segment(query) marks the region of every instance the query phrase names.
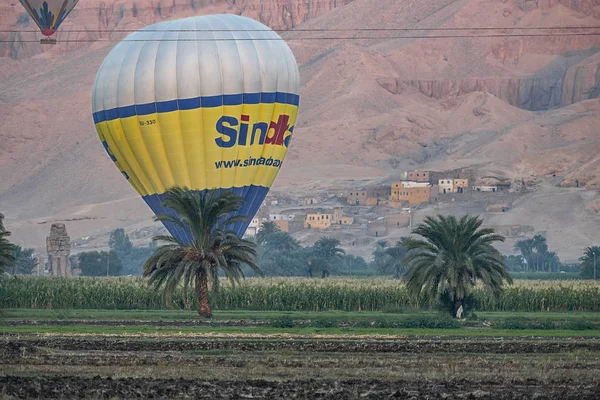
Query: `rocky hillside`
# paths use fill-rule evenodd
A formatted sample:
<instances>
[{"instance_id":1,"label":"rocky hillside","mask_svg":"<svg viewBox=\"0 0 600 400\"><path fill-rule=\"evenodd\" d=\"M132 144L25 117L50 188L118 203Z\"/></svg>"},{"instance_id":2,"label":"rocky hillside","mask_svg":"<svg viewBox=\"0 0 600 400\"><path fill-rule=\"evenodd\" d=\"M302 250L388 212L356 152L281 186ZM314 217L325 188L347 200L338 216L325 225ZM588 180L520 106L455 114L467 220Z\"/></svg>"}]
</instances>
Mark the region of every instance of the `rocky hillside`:
<instances>
[{"instance_id":1,"label":"rocky hillside","mask_svg":"<svg viewBox=\"0 0 600 400\"><path fill-rule=\"evenodd\" d=\"M485 217L499 227L529 217L535 230L547 233L550 243L574 259L581 247L592 244L589 238L600 236L600 195L600 138L597 131L600 121L599 81L600 36L561 35L541 29L542 36L477 37L477 32L461 31L461 38L442 37L436 29L485 27L506 28L537 28L563 26L597 26L600 20L600 0L438 0L430 1L398 0L310 0L182 1L89 0L82 3L64 26L66 37L111 40L107 42L62 43L49 47L23 42L33 29L17 2L0 4L0 26L21 33L2 33L11 43L0 43L0 147L0 205L18 240L27 245L43 243L48 221L67 220L72 237L95 235L117 227L142 228L151 223L149 211L110 162L97 139L90 114L91 86L99 65L116 40L129 31L159 20L212 12L240 12L280 29L294 28L283 33L300 63L302 84L301 109L294 142L273 190L300 197L316 186L323 189L359 186L369 179L393 179L402 168L425 168L437 171L467 170L474 174L523 181L532 188L551 177L553 185L543 187L543 195L522 200L508 212ZM359 32L361 28L406 28L412 31ZM565 219L567 204L575 204L577 214ZM335 39L352 35L363 38L373 34L377 39ZM552 196L559 196L562 201L555 204Z\"/></svg>"}]
</instances>

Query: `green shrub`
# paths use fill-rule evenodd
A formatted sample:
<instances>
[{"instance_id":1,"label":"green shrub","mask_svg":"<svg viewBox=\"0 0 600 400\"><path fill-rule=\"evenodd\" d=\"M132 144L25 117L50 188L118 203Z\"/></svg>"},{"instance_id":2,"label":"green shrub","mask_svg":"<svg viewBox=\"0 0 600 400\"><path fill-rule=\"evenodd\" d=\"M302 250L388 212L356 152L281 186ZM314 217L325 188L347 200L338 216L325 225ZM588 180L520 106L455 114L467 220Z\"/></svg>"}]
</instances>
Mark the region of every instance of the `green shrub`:
<instances>
[{"instance_id":1,"label":"green shrub","mask_svg":"<svg viewBox=\"0 0 600 400\"><path fill-rule=\"evenodd\" d=\"M599 329L600 327L591 321L582 318L580 319L576 319L567 321L563 324L561 324L560 329L576 330L590 330Z\"/></svg>"},{"instance_id":2,"label":"green shrub","mask_svg":"<svg viewBox=\"0 0 600 400\"><path fill-rule=\"evenodd\" d=\"M315 327L322 328L328 328L339 325L338 324L338 323L339 322L328 319L323 319L319 318L319 319L314 320L311 325Z\"/></svg>"},{"instance_id":3,"label":"green shrub","mask_svg":"<svg viewBox=\"0 0 600 400\"><path fill-rule=\"evenodd\" d=\"M272 326L278 328L293 328L295 325L295 321L289 316L282 316L273 320L271 323Z\"/></svg>"}]
</instances>

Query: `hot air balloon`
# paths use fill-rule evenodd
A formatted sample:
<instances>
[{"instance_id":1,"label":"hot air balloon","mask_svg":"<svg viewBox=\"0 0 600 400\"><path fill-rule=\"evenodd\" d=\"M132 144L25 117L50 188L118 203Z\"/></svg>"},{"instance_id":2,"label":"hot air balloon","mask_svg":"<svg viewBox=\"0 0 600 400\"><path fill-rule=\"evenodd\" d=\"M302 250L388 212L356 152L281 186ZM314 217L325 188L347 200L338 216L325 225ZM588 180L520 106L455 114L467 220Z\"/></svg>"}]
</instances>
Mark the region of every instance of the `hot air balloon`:
<instances>
[{"instance_id":1,"label":"hot air balloon","mask_svg":"<svg viewBox=\"0 0 600 400\"><path fill-rule=\"evenodd\" d=\"M242 16L221 14L187 18L150 25L130 35L117 44L106 57L97 74L93 89L93 118L99 138L115 165L155 213L175 213L162 207L165 191L172 186L186 187L196 192L209 189L229 190L243 197L244 204L238 213L251 219L256 213L278 173L290 145L299 104L299 71L293 54L281 37L263 24ZM194 240L190 232L166 221L165 227L176 239L189 244ZM240 237L245 233L249 220L229 227Z\"/></svg>"},{"instance_id":2,"label":"hot air balloon","mask_svg":"<svg viewBox=\"0 0 600 400\"><path fill-rule=\"evenodd\" d=\"M43 35L49 37L53 35L60 25L75 6L79 0L19 0L20 2L39 27ZM42 39L41 43L56 43L56 39Z\"/></svg>"}]
</instances>

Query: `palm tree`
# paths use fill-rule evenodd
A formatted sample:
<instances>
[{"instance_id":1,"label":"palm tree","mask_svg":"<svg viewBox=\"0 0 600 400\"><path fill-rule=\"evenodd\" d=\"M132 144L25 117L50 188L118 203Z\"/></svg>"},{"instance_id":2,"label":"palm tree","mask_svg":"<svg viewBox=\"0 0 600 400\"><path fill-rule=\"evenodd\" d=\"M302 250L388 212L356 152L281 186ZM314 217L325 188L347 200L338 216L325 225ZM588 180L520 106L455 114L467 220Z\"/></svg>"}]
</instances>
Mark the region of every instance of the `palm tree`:
<instances>
[{"instance_id":1,"label":"palm tree","mask_svg":"<svg viewBox=\"0 0 600 400\"><path fill-rule=\"evenodd\" d=\"M14 246L9 242L7 238L12 234L6 231L2 231L0 234L0 273L4 272L6 267L14 264L16 260L14 254Z\"/></svg>"},{"instance_id":2,"label":"palm tree","mask_svg":"<svg viewBox=\"0 0 600 400\"><path fill-rule=\"evenodd\" d=\"M480 229L483 221L479 217L465 216L459 220L455 217L438 215L436 218L428 217L411 232L420 236L424 239L407 239L403 243L408 252L404 262L410 267L404 277L409 291L416 296L423 294L430 300L437 299L446 294L452 301L452 315L456 315L464 300L478 280L488 287L496 294L500 294L504 282L511 284L512 280L507 271L502 254L492 244L497 241L504 241L503 237L495 233L493 229Z\"/></svg>"},{"instance_id":3,"label":"palm tree","mask_svg":"<svg viewBox=\"0 0 600 400\"><path fill-rule=\"evenodd\" d=\"M515 243L514 250L520 253L526 263L527 269L528 271L533 270L534 266L533 256L534 252L534 246L533 239L523 239L525 240L520 240Z\"/></svg>"},{"instance_id":4,"label":"palm tree","mask_svg":"<svg viewBox=\"0 0 600 400\"><path fill-rule=\"evenodd\" d=\"M395 271L395 278L399 280L401 271L404 268L405 264L406 249L403 243L407 238L403 238L403 239L399 241L392 247L386 248L384 252L387 257L386 260L386 269L391 269Z\"/></svg>"},{"instance_id":5,"label":"palm tree","mask_svg":"<svg viewBox=\"0 0 600 400\"><path fill-rule=\"evenodd\" d=\"M543 256L543 265L545 269L547 269L548 272L557 271L560 269L561 263L560 259L556 252L551 252L547 251Z\"/></svg>"},{"instance_id":6,"label":"palm tree","mask_svg":"<svg viewBox=\"0 0 600 400\"><path fill-rule=\"evenodd\" d=\"M315 258L319 259L323 262L317 264L322 265L322 278L324 278L330 274L330 266L335 263L340 262L345 252L340 246L340 241L333 237L323 237L317 241L314 246L314 250Z\"/></svg>"},{"instance_id":7,"label":"palm tree","mask_svg":"<svg viewBox=\"0 0 600 400\"><path fill-rule=\"evenodd\" d=\"M380 240L375 243L373 253L372 251L373 261L373 265L376 270L380 270L385 269L385 262L384 262L387 257L384 250L388 247L388 242L385 240Z\"/></svg>"},{"instance_id":8,"label":"palm tree","mask_svg":"<svg viewBox=\"0 0 600 400\"><path fill-rule=\"evenodd\" d=\"M12 265L12 274L23 274L28 275L32 273L36 268L38 264L38 259L34 255L34 248L23 248L19 245L13 245L13 252L15 261Z\"/></svg>"},{"instance_id":9,"label":"palm tree","mask_svg":"<svg viewBox=\"0 0 600 400\"><path fill-rule=\"evenodd\" d=\"M262 244L267 252L280 251L291 251L296 250L300 248L300 243L287 232L278 231L271 234L265 238Z\"/></svg>"},{"instance_id":10,"label":"palm tree","mask_svg":"<svg viewBox=\"0 0 600 400\"><path fill-rule=\"evenodd\" d=\"M5 228L3 224L4 215L1 212L0 214L0 232L4 232L5 230Z\"/></svg>"},{"instance_id":11,"label":"palm tree","mask_svg":"<svg viewBox=\"0 0 600 400\"><path fill-rule=\"evenodd\" d=\"M273 234L281 231L280 227L276 223L272 221L267 221L262 223L260 230L259 229L255 237L255 239L257 244L265 244L268 239Z\"/></svg>"},{"instance_id":12,"label":"palm tree","mask_svg":"<svg viewBox=\"0 0 600 400\"><path fill-rule=\"evenodd\" d=\"M600 246L593 246L584 248L584 254L579 260L581 263L581 275L585 278L592 278L595 280L597 276L597 270L600 265Z\"/></svg>"},{"instance_id":13,"label":"palm tree","mask_svg":"<svg viewBox=\"0 0 600 400\"><path fill-rule=\"evenodd\" d=\"M240 238L232 232L223 230L229 226L247 218L243 216L230 216L234 212L239 211L243 202L242 198L230 192L221 192L210 190L203 193L190 191L186 188L175 187L167 190L163 206L172 209L178 214L178 218L164 214L157 215L154 220L170 222L190 231L195 239L189 244L170 236L157 236L152 240L164 242L144 264L144 274L157 289L164 286L165 297L169 298L179 284L183 282L185 292L189 286L194 285L198 301L198 313L205 317L211 317L212 313L209 301L209 282L220 268L234 285L243 277L242 265L245 264L262 276L262 274L255 262L256 252L254 243Z\"/></svg>"}]
</instances>

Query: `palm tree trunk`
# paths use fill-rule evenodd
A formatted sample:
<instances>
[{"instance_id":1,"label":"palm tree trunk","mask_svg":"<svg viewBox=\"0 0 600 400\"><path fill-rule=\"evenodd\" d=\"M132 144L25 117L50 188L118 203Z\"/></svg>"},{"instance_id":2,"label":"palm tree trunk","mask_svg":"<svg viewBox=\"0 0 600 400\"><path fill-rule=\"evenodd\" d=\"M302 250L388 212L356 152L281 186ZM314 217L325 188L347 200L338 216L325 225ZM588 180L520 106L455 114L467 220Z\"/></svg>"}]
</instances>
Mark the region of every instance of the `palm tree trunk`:
<instances>
[{"instance_id":1,"label":"palm tree trunk","mask_svg":"<svg viewBox=\"0 0 600 400\"><path fill-rule=\"evenodd\" d=\"M206 318L212 318L212 313L209 300L208 277L206 271L202 271L196 274L195 283L196 293L198 300L198 313L202 316Z\"/></svg>"}]
</instances>

